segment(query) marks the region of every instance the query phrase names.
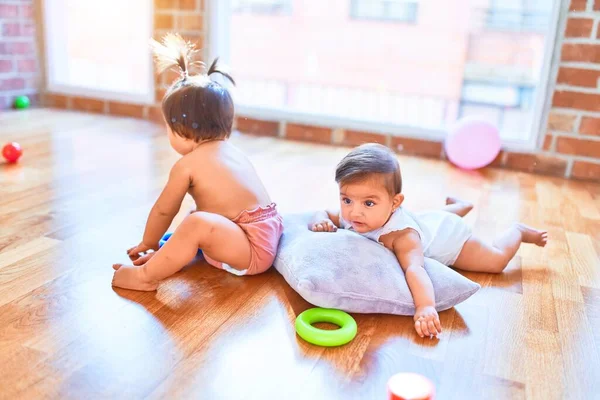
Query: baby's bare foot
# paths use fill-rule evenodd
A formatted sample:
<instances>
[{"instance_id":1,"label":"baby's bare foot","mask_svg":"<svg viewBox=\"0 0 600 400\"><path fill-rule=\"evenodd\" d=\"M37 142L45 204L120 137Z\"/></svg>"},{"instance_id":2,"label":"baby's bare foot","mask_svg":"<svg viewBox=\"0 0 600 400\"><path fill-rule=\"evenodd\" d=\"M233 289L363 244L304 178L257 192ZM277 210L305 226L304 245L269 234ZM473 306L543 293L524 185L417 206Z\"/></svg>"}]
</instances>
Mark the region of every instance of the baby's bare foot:
<instances>
[{"instance_id":1,"label":"baby's bare foot","mask_svg":"<svg viewBox=\"0 0 600 400\"><path fill-rule=\"evenodd\" d=\"M158 282L149 280L146 275L143 266L134 266L119 264L114 264L113 267L115 271L112 282L112 286L128 289L143 291L152 291L156 290L158 286Z\"/></svg>"},{"instance_id":2,"label":"baby's bare foot","mask_svg":"<svg viewBox=\"0 0 600 400\"><path fill-rule=\"evenodd\" d=\"M473 204L458 198L449 196L447 197L446 198L446 205L457 204L473 207Z\"/></svg>"},{"instance_id":3,"label":"baby's bare foot","mask_svg":"<svg viewBox=\"0 0 600 400\"><path fill-rule=\"evenodd\" d=\"M522 236L522 241L525 243L532 243L538 246L543 247L547 244L548 236L547 231L541 231L528 226L524 224L519 223L515 225L520 232L521 232Z\"/></svg>"},{"instance_id":4,"label":"baby's bare foot","mask_svg":"<svg viewBox=\"0 0 600 400\"><path fill-rule=\"evenodd\" d=\"M473 208L473 204L469 202L453 197L446 197L446 205L456 205L452 209L448 209L448 211L452 212L462 217L466 216Z\"/></svg>"}]
</instances>

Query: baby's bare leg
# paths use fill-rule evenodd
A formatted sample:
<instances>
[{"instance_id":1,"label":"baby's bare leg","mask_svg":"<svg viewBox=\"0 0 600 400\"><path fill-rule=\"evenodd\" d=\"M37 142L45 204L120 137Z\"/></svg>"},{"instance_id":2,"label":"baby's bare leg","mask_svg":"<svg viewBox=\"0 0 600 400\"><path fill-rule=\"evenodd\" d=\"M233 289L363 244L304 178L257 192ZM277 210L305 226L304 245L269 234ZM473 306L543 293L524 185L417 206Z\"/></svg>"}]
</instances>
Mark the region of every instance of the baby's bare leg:
<instances>
[{"instance_id":1,"label":"baby's bare leg","mask_svg":"<svg viewBox=\"0 0 600 400\"><path fill-rule=\"evenodd\" d=\"M185 218L166 243L144 265L136 266L118 264L112 265L115 270L112 285L128 289L147 291L156 290L159 281L177 272L194 259L199 247L208 257L227 264L233 268L241 270L248 268L251 256L251 247L245 232L236 224L221 215L202 212L195 212Z\"/></svg>"},{"instance_id":2,"label":"baby's bare leg","mask_svg":"<svg viewBox=\"0 0 600 400\"><path fill-rule=\"evenodd\" d=\"M499 273L503 271L514 256L522 243L532 243L543 248L547 242L547 232L538 230L522 224L515 224L497 238L491 246L474 237L470 238L465 244L458 258L454 264L456 268L468 271L495 273Z\"/></svg>"},{"instance_id":3,"label":"baby's bare leg","mask_svg":"<svg viewBox=\"0 0 600 400\"><path fill-rule=\"evenodd\" d=\"M473 204L457 198L451 197L446 197L446 206L442 208L442 210L455 214L461 217L463 217L469 213L473 208Z\"/></svg>"}]
</instances>

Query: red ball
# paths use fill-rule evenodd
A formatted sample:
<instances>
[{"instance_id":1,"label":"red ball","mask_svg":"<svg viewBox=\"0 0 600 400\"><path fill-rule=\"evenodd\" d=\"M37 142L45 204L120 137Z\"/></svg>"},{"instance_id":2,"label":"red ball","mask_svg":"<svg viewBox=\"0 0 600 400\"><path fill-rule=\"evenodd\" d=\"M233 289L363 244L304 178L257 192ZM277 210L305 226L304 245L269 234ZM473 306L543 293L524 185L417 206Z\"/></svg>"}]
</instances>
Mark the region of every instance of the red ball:
<instances>
[{"instance_id":1,"label":"red ball","mask_svg":"<svg viewBox=\"0 0 600 400\"><path fill-rule=\"evenodd\" d=\"M2 150L2 154L5 159L10 163L14 163L18 161L22 154L22 150L21 146L17 143L16 142L12 142L5 145Z\"/></svg>"}]
</instances>

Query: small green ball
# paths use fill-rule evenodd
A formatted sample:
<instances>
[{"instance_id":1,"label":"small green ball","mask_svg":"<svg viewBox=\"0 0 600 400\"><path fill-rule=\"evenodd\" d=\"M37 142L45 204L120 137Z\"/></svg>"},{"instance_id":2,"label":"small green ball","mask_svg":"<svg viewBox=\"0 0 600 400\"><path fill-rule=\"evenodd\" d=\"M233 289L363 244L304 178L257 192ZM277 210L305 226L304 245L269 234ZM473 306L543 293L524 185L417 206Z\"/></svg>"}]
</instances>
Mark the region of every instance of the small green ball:
<instances>
[{"instance_id":1,"label":"small green ball","mask_svg":"<svg viewBox=\"0 0 600 400\"><path fill-rule=\"evenodd\" d=\"M16 109L25 109L29 107L30 105L30 100L27 96L24 95L16 97L14 104L14 105Z\"/></svg>"}]
</instances>

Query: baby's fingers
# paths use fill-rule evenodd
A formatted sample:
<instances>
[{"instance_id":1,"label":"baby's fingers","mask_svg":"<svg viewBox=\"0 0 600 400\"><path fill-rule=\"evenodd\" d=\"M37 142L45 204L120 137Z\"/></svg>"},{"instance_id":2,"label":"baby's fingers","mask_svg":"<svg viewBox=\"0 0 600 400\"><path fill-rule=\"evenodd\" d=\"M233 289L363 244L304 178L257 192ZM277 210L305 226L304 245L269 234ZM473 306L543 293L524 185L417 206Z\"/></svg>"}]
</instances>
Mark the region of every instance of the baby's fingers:
<instances>
[{"instance_id":1,"label":"baby's fingers","mask_svg":"<svg viewBox=\"0 0 600 400\"><path fill-rule=\"evenodd\" d=\"M420 318L417 322L420 324L422 335L421 337L429 336L430 334L427 324L427 320L424 318Z\"/></svg>"},{"instance_id":2,"label":"baby's fingers","mask_svg":"<svg viewBox=\"0 0 600 400\"><path fill-rule=\"evenodd\" d=\"M419 336L422 337L423 337L423 333L421 327L421 322L422 321L419 320L415 321L415 329Z\"/></svg>"},{"instance_id":3,"label":"baby's fingers","mask_svg":"<svg viewBox=\"0 0 600 400\"><path fill-rule=\"evenodd\" d=\"M435 318L434 323L435 321L435 325L439 333L443 332L442 331L441 323L440 322L439 318Z\"/></svg>"},{"instance_id":4,"label":"baby's fingers","mask_svg":"<svg viewBox=\"0 0 600 400\"><path fill-rule=\"evenodd\" d=\"M428 329L430 333L430 337L432 335L437 337L438 333L437 329L434 324L434 322L433 320L429 320L427 326L428 324Z\"/></svg>"},{"instance_id":5,"label":"baby's fingers","mask_svg":"<svg viewBox=\"0 0 600 400\"><path fill-rule=\"evenodd\" d=\"M135 251L135 247L134 249L130 249L127 253L130 259L133 261L137 260L140 257L138 252Z\"/></svg>"},{"instance_id":6,"label":"baby's fingers","mask_svg":"<svg viewBox=\"0 0 600 400\"><path fill-rule=\"evenodd\" d=\"M331 222L328 222L327 225L328 231L331 232L335 232L337 231L337 227Z\"/></svg>"},{"instance_id":7,"label":"baby's fingers","mask_svg":"<svg viewBox=\"0 0 600 400\"><path fill-rule=\"evenodd\" d=\"M133 264L137 266L145 264L147 261L155 255L155 252L150 252L141 257L139 257L135 260L133 260Z\"/></svg>"}]
</instances>

